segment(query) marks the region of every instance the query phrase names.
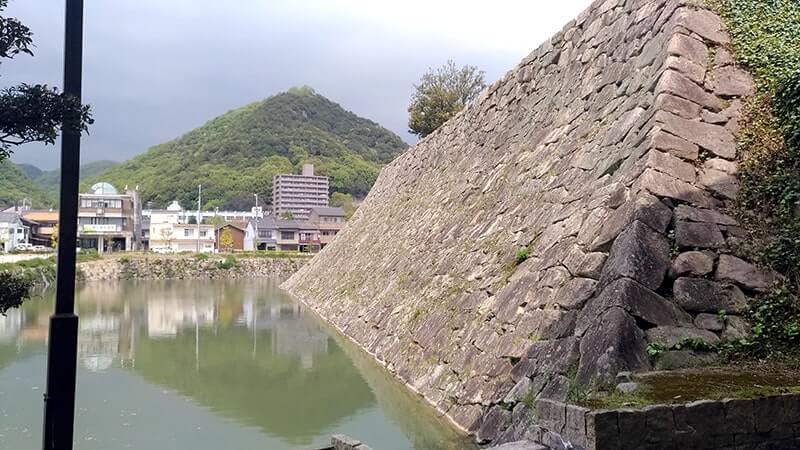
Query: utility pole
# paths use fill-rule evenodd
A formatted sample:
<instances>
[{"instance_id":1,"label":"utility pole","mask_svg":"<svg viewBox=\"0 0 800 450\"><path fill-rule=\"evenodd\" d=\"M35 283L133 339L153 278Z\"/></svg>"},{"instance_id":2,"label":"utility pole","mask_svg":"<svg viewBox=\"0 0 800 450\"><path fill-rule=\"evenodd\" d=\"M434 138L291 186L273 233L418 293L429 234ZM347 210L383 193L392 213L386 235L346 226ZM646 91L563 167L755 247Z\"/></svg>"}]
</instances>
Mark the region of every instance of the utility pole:
<instances>
[{"instance_id":1,"label":"utility pole","mask_svg":"<svg viewBox=\"0 0 800 450\"><path fill-rule=\"evenodd\" d=\"M198 198L197 223L197 253L200 253L200 224L202 219L201 210L202 185L200 184L198 187Z\"/></svg>"},{"instance_id":2,"label":"utility pole","mask_svg":"<svg viewBox=\"0 0 800 450\"><path fill-rule=\"evenodd\" d=\"M254 235L255 249L253 250L258 251L259 249L259 239L258 218L259 220L258 211L258 194L254 192L255 200L255 209L254 213L255 225L255 237Z\"/></svg>"},{"instance_id":3,"label":"utility pole","mask_svg":"<svg viewBox=\"0 0 800 450\"><path fill-rule=\"evenodd\" d=\"M55 312L50 319L46 390L44 397L44 415L43 450L72 450L73 444L77 359L78 317L75 313L75 289L78 200L81 132L80 117L65 117L62 129L60 199ZM64 59L64 95L72 97L81 103L82 87L83 0L66 0Z\"/></svg>"}]
</instances>

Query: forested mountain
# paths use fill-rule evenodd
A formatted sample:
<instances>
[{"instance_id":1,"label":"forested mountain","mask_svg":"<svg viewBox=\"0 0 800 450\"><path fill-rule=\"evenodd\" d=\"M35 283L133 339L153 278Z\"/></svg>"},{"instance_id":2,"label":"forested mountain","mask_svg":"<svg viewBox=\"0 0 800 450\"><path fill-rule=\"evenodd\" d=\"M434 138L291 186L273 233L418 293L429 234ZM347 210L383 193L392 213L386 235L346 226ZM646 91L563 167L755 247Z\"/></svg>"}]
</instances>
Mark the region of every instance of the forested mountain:
<instances>
[{"instance_id":1,"label":"forested mountain","mask_svg":"<svg viewBox=\"0 0 800 450\"><path fill-rule=\"evenodd\" d=\"M20 203L24 199L30 200L34 208L42 208L54 206L55 202L55 196L51 195L26 175L20 167L8 160L2 160L0 163L0 207L5 207Z\"/></svg>"},{"instance_id":2,"label":"forested mountain","mask_svg":"<svg viewBox=\"0 0 800 450\"><path fill-rule=\"evenodd\" d=\"M38 176L29 176L40 186L48 192L55 198L57 198L59 189L60 179L60 169L48 171L40 171ZM100 173L109 169L119 163L112 161L101 160L84 164L80 168L80 179L84 180L96 177ZM124 186L119 187L121 190ZM35 166L29 166L35 168Z\"/></svg>"},{"instance_id":3,"label":"forested mountain","mask_svg":"<svg viewBox=\"0 0 800 450\"><path fill-rule=\"evenodd\" d=\"M186 207L196 201L198 183L203 183L204 208L248 208L253 205L253 194L257 192L266 204L271 197L272 178L275 174L298 172L303 163L314 163L317 174L331 176L331 191L363 196L369 191L382 165L390 161L408 146L396 135L372 121L357 116L306 87L289 89L289 91L226 113L177 139L153 147L143 154L87 180L85 184L106 180L121 189L124 185L139 186L145 202L151 202L156 207L163 207L175 199Z\"/></svg>"}]
</instances>

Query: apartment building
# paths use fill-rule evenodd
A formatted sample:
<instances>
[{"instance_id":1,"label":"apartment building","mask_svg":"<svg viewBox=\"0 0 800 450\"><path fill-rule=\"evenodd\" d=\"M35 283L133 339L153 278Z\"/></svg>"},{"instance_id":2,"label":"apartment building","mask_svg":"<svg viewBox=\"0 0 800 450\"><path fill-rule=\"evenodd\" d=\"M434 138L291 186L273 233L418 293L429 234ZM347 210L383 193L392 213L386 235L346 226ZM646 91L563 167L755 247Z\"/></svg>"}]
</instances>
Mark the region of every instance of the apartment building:
<instances>
[{"instance_id":1,"label":"apartment building","mask_svg":"<svg viewBox=\"0 0 800 450\"><path fill-rule=\"evenodd\" d=\"M307 220L313 207L327 207L329 199L329 181L327 176L314 176L314 165L305 163L301 175L289 174L276 175L273 179L273 206L274 216L283 217L290 213L292 220Z\"/></svg>"},{"instance_id":2,"label":"apartment building","mask_svg":"<svg viewBox=\"0 0 800 450\"><path fill-rule=\"evenodd\" d=\"M141 226L141 205L138 192L129 190L123 194L119 193L116 188L108 183L97 183L91 187L87 193L79 194L78 227L78 240L80 248L96 249L101 253L108 251L131 251L138 248L138 242Z\"/></svg>"}]
</instances>

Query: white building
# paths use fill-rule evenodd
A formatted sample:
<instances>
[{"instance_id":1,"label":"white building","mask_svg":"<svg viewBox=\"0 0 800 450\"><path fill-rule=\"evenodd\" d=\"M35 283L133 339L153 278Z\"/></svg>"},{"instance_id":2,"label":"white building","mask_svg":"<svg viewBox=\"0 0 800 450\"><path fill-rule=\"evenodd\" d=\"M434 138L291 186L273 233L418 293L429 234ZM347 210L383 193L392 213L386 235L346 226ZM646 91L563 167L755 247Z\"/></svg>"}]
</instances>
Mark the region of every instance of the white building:
<instances>
[{"instance_id":1,"label":"white building","mask_svg":"<svg viewBox=\"0 0 800 450\"><path fill-rule=\"evenodd\" d=\"M210 253L214 252L215 246L215 226L210 224L200 224L150 223L150 237L149 242L150 250L161 253L198 252L198 248L201 253Z\"/></svg>"},{"instance_id":2,"label":"white building","mask_svg":"<svg viewBox=\"0 0 800 450\"><path fill-rule=\"evenodd\" d=\"M30 236L30 228L22 223L20 216L14 212L0 212L0 251L7 252L12 251L21 244L28 244Z\"/></svg>"}]
</instances>

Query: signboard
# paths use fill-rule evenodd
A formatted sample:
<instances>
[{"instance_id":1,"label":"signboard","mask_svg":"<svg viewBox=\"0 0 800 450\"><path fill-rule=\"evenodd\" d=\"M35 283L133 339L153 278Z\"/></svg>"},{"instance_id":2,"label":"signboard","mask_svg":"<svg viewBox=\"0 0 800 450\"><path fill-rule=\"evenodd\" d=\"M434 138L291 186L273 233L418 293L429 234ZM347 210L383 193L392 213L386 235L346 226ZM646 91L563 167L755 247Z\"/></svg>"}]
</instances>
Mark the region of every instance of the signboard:
<instances>
[{"instance_id":1,"label":"signboard","mask_svg":"<svg viewBox=\"0 0 800 450\"><path fill-rule=\"evenodd\" d=\"M120 231L120 226L116 224L83 224L81 230L84 233L103 233L116 232Z\"/></svg>"}]
</instances>

